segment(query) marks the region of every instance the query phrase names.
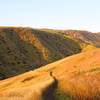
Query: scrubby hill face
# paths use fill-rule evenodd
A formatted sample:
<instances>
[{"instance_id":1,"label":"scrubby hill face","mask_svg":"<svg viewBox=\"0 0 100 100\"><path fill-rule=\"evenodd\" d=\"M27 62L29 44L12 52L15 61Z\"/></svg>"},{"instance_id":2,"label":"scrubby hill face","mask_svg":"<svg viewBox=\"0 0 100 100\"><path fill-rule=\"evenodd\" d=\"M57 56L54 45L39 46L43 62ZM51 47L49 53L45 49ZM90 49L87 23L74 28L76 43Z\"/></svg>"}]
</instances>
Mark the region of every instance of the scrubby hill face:
<instances>
[{"instance_id":1,"label":"scrubby hill face","mask_svg":"<svg viewBox=\"0 0 100 100\"><path fill-rule=\"evenodd\" d=\"M80 46L82 50L83 51L92 50L90 49L99 48L100 46L100 33L94 33L86 31L76 30L60 30L46 29L41 29L48 32L52 32L56 33L61 34L64 36L69 38L75 41L79 44L80 44Z\"/></svg>"},{"instance_id":2,"label":"scrubby hill face","mask_svg":"<svg viewBox=\"0 0 100 100\"><path fill-rule=\"evenodd\" d=\"M73 54L78 53L81 51L81 48L78 42L74 41L74 40L60 34L53 32L46 31L33 29L29 28L21 28L5 27L1 27L0 30L0 79L2 79L16 75L27 71L30 70L34 69L43 65L53 62L57 60Z\"/></svg>"},{"instance_id":3,"label":"scrubby hill face","mask_svg":"<svg viewBox=\"0 0 100 100\"><path fill-rule=\"evenodd\" d=\"M97 47L100 47L100 33L93 33L86 31L72 30L67 30L65 31L64 31L66 35L69 35L75 39L81 42L85 42L85 43L93 45Z\"/></svg>"},{"instance_id":4,"label":"scrubby hill face","mask_svg":"<svg viewBox=\"0 0 100 100\"><path fill-rule=\"evenodd\" d=\"M50 100L49 96L53 96L53 100L99 100L100 98L100 49L97 49L93 50L78 54L68 57L58 61L45 66L38 69L37 70L28 72L24 74L11 78L1 81L0 82L0 100L12 100L10 99L16 100L20 99L21 100ZM56 88L57 89L53 88L55 89L51 91L51 88L55 86ZM58 82L55 82L55 78L56 80ZM51 92L51 93L49 92L50 90ZM48 98L46 97L47 95L48 97ZM49 93L48 95L46 94ZM54 93L53 95L51 94ZM52 71L52 75L51 73Z\"/></svg>"},{"instance_id":5,"label":"scrubby hill face","mask_svg":"<svg viewBox=\"0 0 100 100\"><path fill-rule=\"evenodd\" d=\"M60 33L59 34L65 35L70 38L76 40L78 42L83 44L84 43L88 45L92 45L98 47L100 47L100 33L99 32L97 33L93 33L88 31L76 30L60 30L46 29L41 29L48 32Z\"/></svg>"}]
</instances>

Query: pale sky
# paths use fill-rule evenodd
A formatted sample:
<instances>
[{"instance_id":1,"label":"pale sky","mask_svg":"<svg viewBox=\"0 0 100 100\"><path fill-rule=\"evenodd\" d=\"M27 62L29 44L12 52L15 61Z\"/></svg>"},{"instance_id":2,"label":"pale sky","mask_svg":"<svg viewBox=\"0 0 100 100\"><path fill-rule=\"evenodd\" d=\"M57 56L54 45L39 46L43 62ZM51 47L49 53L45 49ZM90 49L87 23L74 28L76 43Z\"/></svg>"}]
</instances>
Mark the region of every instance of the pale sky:
<instances>
[{"instance_id":1,"label":"pale sky","mask_svg":"<svg viewBox=\"0 0 100 100\"><path fill-rule=\"evenodd\" d=\"M100 31L100 0L0 0L0 26L18 26L38 28L45 28L62 29L78 29L91 31L96 32Z\"/></svg>"}]
</instances>

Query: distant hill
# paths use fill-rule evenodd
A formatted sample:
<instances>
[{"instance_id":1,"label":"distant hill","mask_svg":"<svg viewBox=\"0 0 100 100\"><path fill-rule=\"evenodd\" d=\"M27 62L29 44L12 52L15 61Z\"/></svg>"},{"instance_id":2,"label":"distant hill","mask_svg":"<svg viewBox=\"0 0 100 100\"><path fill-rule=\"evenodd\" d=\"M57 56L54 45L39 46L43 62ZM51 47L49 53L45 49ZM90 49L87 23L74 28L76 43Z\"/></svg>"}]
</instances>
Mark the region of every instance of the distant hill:
<instances>
[{"instance_id":1,"label":"distant hill","mask_svg":"<svg viewBox=\"0 0 100 100\"><path fill-rule=\"evenodd\" d=\"M57 32L53 32L36 29L29 28L13 27L0 27L0 79L3 79L9 77L25 72L29 70L32 70L36 68L47 64L63 58L67 56L68 56L81 52L82 49L79 43L73 39L70 38L64 35L60 34L56 31Z\"/></svg>"},{"instance_id":2,"label":"distant hill","mask_svg":"<svg viewBox=\"0 0 100 100\"><path fill-rule=\"evenodd\" d=\"M55 62L42 67L32 71L16 76L15 77L0 81L0 100L42 100L99 100L100 98L100 49L96 49L94 50L93 50L85 52L71 56Z\"/></svg>"},{"instance_id":3,"label":"distant hill","mask_svg":"<svg viewBox=\"0 0 100 100\"><path fill-rule=\"evenodd\" d=\"M76 40L80 41L93 45L97 47L100 47L100 33L94 33L86 31L72 30L67 30L65 31L64 31L66 35L69 35L75 39L78 39Z\"/></svg>"},{"instance_id":4,"label":"distant hill","mask_svg":"<svg viewBox=\"0 0 100 100\"><path fill-rule=\"evenodd\" d=\"M87 44L93 45L97 47L100 47L100 33L99 32L97 33L93 33L88 31L76 30L61 30L47 29L41 29L48 32L52 32L62 34L67 36L73 39L79 41L77 42L83 43L83 42Z\"/></svg>"}]
</instances>

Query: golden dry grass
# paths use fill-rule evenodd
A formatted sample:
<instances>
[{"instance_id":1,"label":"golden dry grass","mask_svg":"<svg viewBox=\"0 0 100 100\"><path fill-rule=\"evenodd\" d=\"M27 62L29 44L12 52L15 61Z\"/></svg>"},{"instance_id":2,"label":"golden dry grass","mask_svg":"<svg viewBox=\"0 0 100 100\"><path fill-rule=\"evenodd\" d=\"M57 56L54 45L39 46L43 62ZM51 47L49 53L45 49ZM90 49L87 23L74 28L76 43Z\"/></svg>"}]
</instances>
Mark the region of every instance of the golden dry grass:
<instances>
[{"instance_id":1,"label":"golden dry grass","mask_svg":"<svg viewBox=\"0 0 100 100\"><path fill-rule=\"evenodd\" d=\"M58 89L62 91L67 95L68 94L72 96L72 99L69 100L99 100L100 96L100 49L96 49L94 50L93 50L71 56L56 62L49 64L38 69L33 71L28 72L24 74L17 76L1 81L0 82L0 100L18 100L18 98L20 98L19 100L40 100L44 99L42 97L44 92L42 91L49 91L48 88L49 87L54 83L54 79L51 77L50 76L50 72L51 70L56 78L57 78L58 82ZM61 99L60 99L58 100L63 100Z\"/></svg>"}]
</instances>

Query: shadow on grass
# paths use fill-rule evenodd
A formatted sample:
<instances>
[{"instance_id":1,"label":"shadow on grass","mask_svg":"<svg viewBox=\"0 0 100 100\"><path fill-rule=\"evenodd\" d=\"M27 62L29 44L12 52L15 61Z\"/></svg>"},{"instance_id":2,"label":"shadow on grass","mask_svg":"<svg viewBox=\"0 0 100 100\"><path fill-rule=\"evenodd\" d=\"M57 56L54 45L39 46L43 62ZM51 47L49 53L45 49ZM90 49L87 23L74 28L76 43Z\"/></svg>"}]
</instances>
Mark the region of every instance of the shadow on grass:
<instances>
[{"instance_id":1,"label":"shadow on grass","mask_svg":"<svg viewBox=\"0 0 100 100\"><path fill-rule=\"evenodd\" d=\"M54 80L53 84L52 84L44 91L43 96L43 100L55 100L55 98L54 93L58 86L58 81L55 77L55 75L54 77L51 71L50 74L50 75Z\"/></svg>"},{"instance_id":2,"label":"shadow on grass","mask_svg":"<svg viewBox=\"0 0 100 100\"><path fill-rule=\"evenodd\" d=\"M54 76L52 72L50 72L50 76L54 79L54 82L47 88L46 89L43 93L42 98L43 96L43 100L73 100L71 95L69 94L64 93L59 90L58 87L58 81L55 76Z\"/></svg>"}]
</instances>

